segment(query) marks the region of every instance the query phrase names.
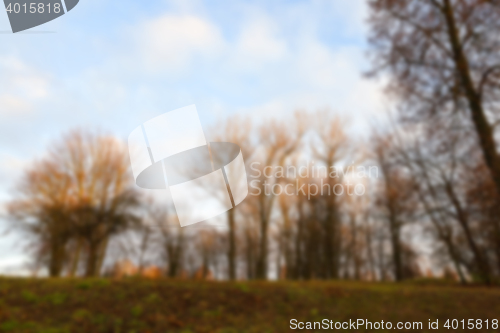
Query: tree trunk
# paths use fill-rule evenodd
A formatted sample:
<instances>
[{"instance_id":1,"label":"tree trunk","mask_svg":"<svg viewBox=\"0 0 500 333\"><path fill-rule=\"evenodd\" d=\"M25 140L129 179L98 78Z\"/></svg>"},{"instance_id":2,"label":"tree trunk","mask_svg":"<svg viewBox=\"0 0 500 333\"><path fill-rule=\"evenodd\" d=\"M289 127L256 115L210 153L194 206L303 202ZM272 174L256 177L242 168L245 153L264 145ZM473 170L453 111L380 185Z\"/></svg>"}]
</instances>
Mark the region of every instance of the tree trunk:
<instances>
[{"instance_id":1,"label":"tree trunk","mask_svg":"<svg viewBox=\"0 0 500 333\"><path fill-rule=\"evenodd\" d=\"M184 230L180 229L177 236L176 243L174 244L170 243L166 244L167 251L168 257L168 273L169 277L173 277L177 276L180 272L182 267L182 258L184 247L184 238L183 231Z\"/></svg>"},{"instance_id":2,"label":"tree trunk","mask_svg":"<svg viewBox=\"0 0 500 333\"><path fill-rule=\"evenodd\" d=\"M266 199L262 198L260 220L260 238L259 251L256 266L256 278L263 280L267 279L267 270L268 248L268 220L267 215L265 211L265 200Z\"/></svg>"},{"instance_id":3,"label":"tree trunk","mask_svg":"<svg viewBox=\"0 0 500 333\"><path fill-rule=\"evenodd\" d=\"M283 253L284 265L285 269L283 279L289 279L292 277L293 267L292 256L290 247L291 239L291 223L288 211L288 207L285 201L287 197L283 196L279 200L281 212L283 217L283 227L282 238L279 240L282 242L281 247Z\"/></svg>"},{"instance_id":4,"label":"tree trunk","mask_svg":"<svg viewBox=\"0 0 500 333\"><path fill-rule=\"evenodd\" d=\"M334 279L338 278L338 267L336 258L338 254L335 248L335 240L337 239L336 235L338 222L337 219L336 209L334 200L336 199L333 195L331 198L327 198L328 202L327 209L327 213L325 229L324 251L325 259L325 278L330 279Z\"/></svg>"},{"instance_id":5,"label":"tree trunk","mask_svg":"<svg viewBox=\"0 0 500 333\"><path fill-rule=\"evenodd\" d=\"M54 240L50 242L50 250L49 269L49 273L50 277L59 277L61 273L63 265L65 253L65 245L63 241L58 240Z\"/></svg>"},{"instance_id":6,"label":"tree trunk","mask_svg":"<svg viewBox=\"0 0 500 333\"><path fill-rule=\"evenodd\" d=\"M366 226L365 224L366 232L365 230L366 241L367 259L370 274L369 272L370 281L374 281L375 279L375 265L373 255L372 236L372 232L371 227L367 221L366 223L366 215L365 218Z\"/></svg>"},{"instance_id":7,"label":"tree trunk","mask_svg":"<svg viewBox=\"0 0 500 333\"><path fill-rule=\"evenodd\" d=\"M395 280L399 282L403 280L403 271L401 250L400 235L400 228L399 223L396 217L394 212L393 203L389 203L389 212L390 236L392 251L394 270L394 274Z\"/></svg>"},{"instance_id":8,"label":"tree trunk","mask_svg":"<svg viewBox=\"0 0 500 333\"><path fill-rule=\"evenodd\" d=\"M83 244L83 240L80 238L78 238L76 248L72 258L71 266L69 271L68 274L69 277L74 277L76 274L78 267L78 266L80 259L81 251Z\"/></svg>"},{"instance_id":9,"label":"tree trunk","mask_svg":"<svg viewBox=\"0 0 500 333\"><path fill-rule=\"evenodd\" d=\"M85 276L88 277L92 277L96 276L96 269L98 260L99 242L97 242L93 241L89 243L88 250L88 254L87 259Z\"/></svg>"},{"instance_id":10,"label":"tree trunk","mask_svg":"<svg viewBox=\"0 0 500 333\"><path fill-rule=\"evenodd\" d=\"M357 239L358 237L357 235L358 227L356 224L356 218L354 213L350 213L351 235L351 239L352 237L351 245L351 249L350 249L353 261L354 270L353 273L353 279L358 280L362 279L361 278L361 262L358 253Z\"/></svg>"},{"instance_id":11,"label":"tree trunk","mask_svg":"<svg viewBox=\"0 0 500 333\"><path fill-rule=\"evenodd\" d=\"M100 275L101 271L105 258L109 241L109 236L106 236L102 242L100 242L100 245L98 251L98 257L97 259L95 271L96 275Z\"/></svg>"},{"instance_id":12,"label":"tree trunk","mask_svg":"<svg viewBox=\"0 0 500 333\"><path fill-rule=\"evenodd\" d=\"M302 248L304 241L304 215L301 213L297 222L298 223L296 236L295 239L295 254L294 275L294 279L300 279L304 277L303 271L303 257Z\"/></svg>"},{"instance_id":13,"label":"tree trunk","mask_svg":"<svg viewBox=\"0 0 500 333\"><path fill-rule=\"evenodd\" d=\"M474 86L471 76L468 59L464 53L457 28L453 10L449 0L444 0L442 11L446 20L448 35L452 48L455 66L457 73L461 81L470 110L472 119L479 141L486 164L489 169L495 184L497 192L500 196L500 158L498 154L492 126L489 123L483 108L480 95Z\"/></svg>"},{"instance_id":14,"label":"tree trunk","mask_svg":"<svg viewBox=\"0 0 500 333\"><path fill-rule=\"evenodd\" d=\"M234 208L228 211L227 214L229 230L229 241L228 258L229 280L236 280L236 255L235 232L235 227Z\"/></svg>"},{"instance_id":15,"label":"tree trunk","mask_svg":"<svg viewBox=\"0 0 500 333\"><path fill-rule=\"evenodd\" d=\"M490 279L489 266L487 260L484 256L481 250L476 242L473 237L472 232L469 225L469 221L467 213L463 208L454 191L452 186L448 180L445 185L445 190L451 201L456 211L457 219L462 228L466 237L467 242L474 256L475 262L480 275L481 280L488 284L492 281Z\"/></svg>"},{"instance_id":16,"label":"tree trunk","mask_svg":"<svg viewBox=\"0 0 500 333\"><path fill-rule=\"evenodd\" d=\"M251 280L255 278L255 271L254 248L254 243L252 240L251 231L247 229L245 232L246 240L246 259L247 279Z\"/></svg>"}]
</instances>

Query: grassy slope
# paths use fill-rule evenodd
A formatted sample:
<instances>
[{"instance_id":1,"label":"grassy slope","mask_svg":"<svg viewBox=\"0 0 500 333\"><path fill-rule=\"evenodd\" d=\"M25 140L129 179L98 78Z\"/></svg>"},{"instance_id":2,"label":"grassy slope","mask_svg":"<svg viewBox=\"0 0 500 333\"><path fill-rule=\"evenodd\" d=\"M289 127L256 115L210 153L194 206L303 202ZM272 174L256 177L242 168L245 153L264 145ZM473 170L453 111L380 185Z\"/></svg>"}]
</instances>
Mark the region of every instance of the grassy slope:
<instances>
[{"instance_id":1,"label":"grassy slope","mask_svg":"<svg viewBox=\"0 0 500 333\"><path fill-rule=\"evenodd\" d=\"M500 288L417 285L369 284L345 282L272 282L229 283L159 280L155 281L128 279L119 281L103 280L58 280L0 279L0 332L93 332L289 332L289 321L293 318L303 321L319 321L325 318L337 321L361 318L373 321L422 321L425 328L429 319L439 319L441 328L446 319L500 319Z\"/></svg>"}]
</instances>

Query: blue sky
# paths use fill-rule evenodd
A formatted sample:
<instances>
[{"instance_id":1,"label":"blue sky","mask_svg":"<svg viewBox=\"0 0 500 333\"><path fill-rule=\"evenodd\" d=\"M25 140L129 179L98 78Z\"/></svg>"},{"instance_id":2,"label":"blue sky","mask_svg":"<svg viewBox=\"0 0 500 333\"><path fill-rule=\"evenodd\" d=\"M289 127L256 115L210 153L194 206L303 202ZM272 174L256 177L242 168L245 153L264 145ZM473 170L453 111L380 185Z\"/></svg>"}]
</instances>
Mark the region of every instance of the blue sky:
<instances>
[{"instance_id":1,"label":"blue sky","mask_svg":"<svg viewBox=\"0 0 500 333\"><path fill-rule=\"evenodd\" d=\"M384 113L386 109L379 82L364 79L361 74L367 67L366 52L366 5L364 0L267 1L183 0L134 1L124 0L81 0L72 11L53 21L23 33L9 34L10 28L6 12L0 12L0 88L0 203L9 199L9 193L21 171L34 158L42 155L48 144L69 129L77 127L100 128L124 138L139 124L159 114L187 105L196 104L208 138L210 125L230 114L243 114L264 121L270 117L285 118L296 109L315 111L326 108L349 118L354 133L362 134L369 129L370 121ZM0 239L0 272L23 260L21 243L13 234Z\"/></svg>"}]
</instances>

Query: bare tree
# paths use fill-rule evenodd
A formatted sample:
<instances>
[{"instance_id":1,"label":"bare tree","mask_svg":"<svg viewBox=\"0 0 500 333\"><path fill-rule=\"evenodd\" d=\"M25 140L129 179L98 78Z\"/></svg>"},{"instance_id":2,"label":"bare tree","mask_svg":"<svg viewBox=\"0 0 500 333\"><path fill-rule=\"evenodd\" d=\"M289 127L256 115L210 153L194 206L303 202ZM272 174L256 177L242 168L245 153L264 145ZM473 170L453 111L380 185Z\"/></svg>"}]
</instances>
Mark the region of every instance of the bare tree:
<instances>
[{"instance_id":1,"label":"bare tree","mask_svg":"<svg viewBox=\"0 0 500 333\"><path fill-rule=\"evenodd\" d=\"M113 137L93 134L87 131L75 130L66 135L50 149L47 155L28 169L18 187L17 196L10 204L10 211L12 216L27 223L31 231L36 235L43 246L49 248L49 272L51 276L57 276L61 273L64 263L68 258L67 247L70 241L85 242L87 252L86 275L93 276L99 273L109 238L127 228L136 221L133 209L138 206L138 198L131 188L131 178L128 172L129 164L128 157L124 145ZM73 260L78 257L82 247L77 245ZM74 261L70 270L74 270Z\"/></svg>"},{"instance_id":2,"label":"bare tree","mask_svg":"<svg viewBox=\"0 0 500 333\"><path fill-rule=\"evenodd\" d=\"M284 165L287 158L298 149L303 135L305 132L307 123L304 123L304 116L300 113L296 113L295 121L291 124L285 125L274 120L261 126L258 134L260 141L260 150L256 152L257 156L255 157L254 162L259 162L260 175L257 184L260 191L255 201L258 213L260 226L258 253L256 260L256 268L255 273L257 279L267 279L268 269L269 243L269 229L276 196L268 189L281 180L272 176L268 178L264 172L264 168L268 166L271 168Z\"/></svg>"},{"instance_id":3,"label":"bare tree","mask_svg":"<svg viewBox=\"0 0 500 333\"><path fill-rule=\"evenodd\" d=\"M316 130L320 137L322 149L313 144L313 149L315 156L326 165L328 171L338 167L338 163L345 159L350 148L347 144L347 138L344 128L346 123L339 117L331 117L325 112L316 114ZM327 278L338 278L341 242L340 231L339 197L336 195L329 195L325 197L326 203L325 209L326 213L324 224L325 241L324 242L325 268L325 273ZM341 177L331 177L327 175L326 180L331 191L333 191L334 187L342 181Z\"/></svg>"},{"instance_id":4,"label":"bare tree","mask_svg":"<svg viewBox=\"0 0 500 333\"><path fill-rule=\"evenodd\" d=\"M497 32L500 28L500 7L497 1L470 0L369 0L371 12L370 18L371 30L370 41L374 57L374 72L389 72L391 81L388 87L406 107L404 117L408 119L436 114L449 114L459 112L467 112L475 130L476 137L486 165L495 184L498 193L500 193L500 158L494 130L498 120L498 102L500 94L500 37Z\"/></svg>"},{"instance_id":5,"label":"bare tree","mask_svg":"<svg viewBox=\"0 0 500 333\"><path fill-rule=\"evenodd\" d=\"M374 148L376 156L381 172L383 184L378 197L378 204L382 210L382 214L387 223L390 237L390 241L392 253L392 261L394 269L394 277L396 281L400 281L404 279L404 267L403 254L402 229L403 225L411 220L415 209L413 180L407 169L398 164L394 156L394 151L391 147L392 136L388 135L384 137L379 136L373 140L376 143Z\"/></svg>"},{"instance_id":6,"label":"bare tree","mask_svg":"<svg viewBox=\"0 0 500 333\"><path fill-rule=\"evenodd\" d=\"M240 147L243 157L247 165L251 159L255 148L252 142L252 125L251 120L237 117L233 117L228 119L224 124L217 126L217 133L216 140L218 141L235 143ZM228 275L230 280L236 280L237 264L236 260L237 256L236 235L236 213L239 209L235 207L227 212L228 232L228 249L227 253L228 269Z\"/></svg>"}]
</instances>

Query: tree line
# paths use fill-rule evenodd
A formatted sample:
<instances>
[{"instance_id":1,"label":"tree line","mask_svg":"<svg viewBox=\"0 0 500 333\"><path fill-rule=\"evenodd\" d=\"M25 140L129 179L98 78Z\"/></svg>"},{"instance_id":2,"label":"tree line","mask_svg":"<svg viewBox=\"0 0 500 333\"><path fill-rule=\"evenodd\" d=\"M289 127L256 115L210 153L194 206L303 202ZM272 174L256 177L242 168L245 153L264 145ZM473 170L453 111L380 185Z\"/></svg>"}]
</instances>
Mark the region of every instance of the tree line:
<instances>
[{"instance_id":1,"label":"tree line","mask_svg":"<svg viewBox=\"0 0 500 333\"><path fill-rule=\"evenodd\" d=\"M165 275L173 277L198 271L224 279L318 279L401 280L435 274L451 275L463 283L474 281L496 283L500 274L500 163L497 135L500 81L500 7L497 1L473 0L369 0L369 54L373 67L367 75L387 79L386 91L394 108L387 112L387 121L374 126L367 139L356 140L348 130L348 123L331 112L297 112L286 119L253 123L251 118L231 117L212 128L215 141L233 142L241 147L249 176L250 194L244 202L223 215L224 227L178 227L173 208L151 202L135 188L130 174L128 155L124 143L112 136L79 130L68 133L41 159L26 171L9 206L10 217L32 240L30 248L34 261L45 267L51 276L70 275L94 276L105 273L107 261L125 256L134 258L140 267L154 263L164 268ZM377 167L377 176L360 178L353 172L334 177L327 175L278 175L264 172L269 167L314 168ZM351 183L363 185L363 194L332 193L331 189ZM286 188L305 188L290 195L282 190ZM320 188L330 189L328 193L319 192Z\"/></svg>"}]
</instances>

